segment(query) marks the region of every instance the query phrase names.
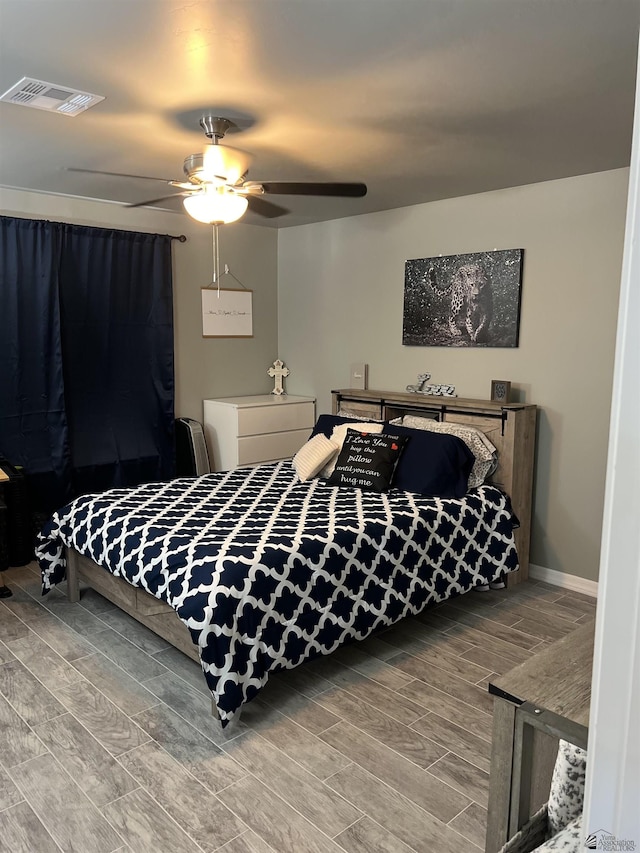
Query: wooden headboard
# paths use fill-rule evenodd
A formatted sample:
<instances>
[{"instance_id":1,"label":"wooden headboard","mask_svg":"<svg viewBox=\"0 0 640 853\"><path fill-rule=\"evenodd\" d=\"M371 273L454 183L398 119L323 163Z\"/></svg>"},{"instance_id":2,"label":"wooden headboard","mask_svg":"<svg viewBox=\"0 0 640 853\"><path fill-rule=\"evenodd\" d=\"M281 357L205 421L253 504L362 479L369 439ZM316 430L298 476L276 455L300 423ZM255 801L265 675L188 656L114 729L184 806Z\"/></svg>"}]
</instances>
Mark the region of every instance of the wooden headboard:
<instances>
[{"instance_id":1,"label":"wooden headboard","mask_svg":"<svg viewBox=\"0 0 640 853\"><path fill-rule=\"evenodd\" d=\"M509 494L514 511L521 523L515 534L520 564L520 572L508 576L509 587L528 578L535 448L535 433L537 410L536 405L508 404L492 401L453 397L430 396L414 393L351 389L332 390L333 413L344 412L356 416L388 420L409 414L430 417L440 421L470 425L482 431L498 450L498 468L490 478L491 482L500 487Z\"/></svg>"}]
</instances>

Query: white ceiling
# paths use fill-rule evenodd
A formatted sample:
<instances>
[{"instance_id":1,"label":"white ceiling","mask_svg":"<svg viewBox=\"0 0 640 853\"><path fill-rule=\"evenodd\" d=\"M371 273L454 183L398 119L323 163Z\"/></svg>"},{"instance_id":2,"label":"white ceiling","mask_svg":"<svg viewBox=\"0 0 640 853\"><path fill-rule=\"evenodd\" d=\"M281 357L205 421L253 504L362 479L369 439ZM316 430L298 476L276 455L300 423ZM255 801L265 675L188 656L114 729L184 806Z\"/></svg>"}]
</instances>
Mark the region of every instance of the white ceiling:
<instances>
[{"instance_id":1,"label":"white ceiling","mask_svg":"<svg viewBox=\"0 0 640 853\"><path fill-rule=\"evenodd\" d=\"M183 157L201 150L205 140L197 121L203 111L243 120L249 128L225 140L256 155L248 177L253 180L365 181L370 190L363 200L270 196L293 212L279 220L266 220L249 213L243 221L282 227L622 167L629 163L640 0L0 0L0 94L25 76L106 96L103 102L74 118L0 102L0 185L129 203L164 195L162 183L70 173L67 166L181 179ZM161 206L182 210L179 198Z\"/></svg>"}]
</instances>

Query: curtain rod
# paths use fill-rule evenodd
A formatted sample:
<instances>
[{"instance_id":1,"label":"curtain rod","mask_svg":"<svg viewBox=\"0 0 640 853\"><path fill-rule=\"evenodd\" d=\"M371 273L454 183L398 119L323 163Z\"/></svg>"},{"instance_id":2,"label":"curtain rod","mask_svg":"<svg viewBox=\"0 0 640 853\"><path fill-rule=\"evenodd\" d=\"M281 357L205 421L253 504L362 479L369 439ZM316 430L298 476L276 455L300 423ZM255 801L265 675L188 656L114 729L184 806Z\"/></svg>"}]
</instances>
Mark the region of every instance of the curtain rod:
<instances>
[{"instance_id":1,"label":"curtain rod","mask_svg":"<svg viewBox=\"0 0 640 853\"><path fill-rule=\"evenodd\" d=\"M19 219L24 221L37 222L44 222L53 225L58 225L68 227L77 227L92 228L96 230L115 231L119 231L123 233L134 233L149 234L153 235L153 232L132 232L125 229L117 229L106 226L102 226L82 225L78 223L71 223L37 218L33 219L28 217L8 216L0 213L0 219L6 220L13 219ZM156 236L163 236L168 237L172 240L177 240L182 243L187 242L188 238L185 234L177 235L163 235L159 234Z\"/></svg>"}]
</instances>

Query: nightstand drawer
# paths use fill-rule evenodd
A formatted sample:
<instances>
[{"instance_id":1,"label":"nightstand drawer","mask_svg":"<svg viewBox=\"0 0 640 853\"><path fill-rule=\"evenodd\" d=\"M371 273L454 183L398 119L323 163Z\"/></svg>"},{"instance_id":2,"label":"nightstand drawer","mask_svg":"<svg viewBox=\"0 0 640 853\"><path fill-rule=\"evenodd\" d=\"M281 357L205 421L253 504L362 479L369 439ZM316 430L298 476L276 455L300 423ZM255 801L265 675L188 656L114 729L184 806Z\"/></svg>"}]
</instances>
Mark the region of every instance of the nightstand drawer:
<instances>
[{"instance_id":1,"label":"nightstand drawer","mask_svg":"<svg viewBox=\"0 0 640 853\"><path fill-rule=\"evenodd\" d=\"M315 402L314 398L289 396L283 397L267 394L239 397L205 400L203 406L205 435L214 471L226 471L236 467L279 460L293 456L309 437L315 421Z\"/></svg>"},{"instance_id":2,"label":"nightstand drawer","mask_svg":"<svg viewBox=\"0 0 640 853\"><path fill-rule=\"evenodd\" d=\"M267 406L244 407L238 409L238 436L257 436L266 433L276 433L301 429L311 430L314 425L314 412L315 408L313 402L301 402Z\"/></svg>"},{"instance_id":3,"label":"nightstand drawer","mask_svg":"<svg viewBox=\"0 0 640 853\"><path fill-rule=\"evenodd\" d=\"M244 465L272 461L292 457L302 446L307 441L309 434L309 429L292 430L238 438L238 465Z\"/></svg>"}]
</instances>

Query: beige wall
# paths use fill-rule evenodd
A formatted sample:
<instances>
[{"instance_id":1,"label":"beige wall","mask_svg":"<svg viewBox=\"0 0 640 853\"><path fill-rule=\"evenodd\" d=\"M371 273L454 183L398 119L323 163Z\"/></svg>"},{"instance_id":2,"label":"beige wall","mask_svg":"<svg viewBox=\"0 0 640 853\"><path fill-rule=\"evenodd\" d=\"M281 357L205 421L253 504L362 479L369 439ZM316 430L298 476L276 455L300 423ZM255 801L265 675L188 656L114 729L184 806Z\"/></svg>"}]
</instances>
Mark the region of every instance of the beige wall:
<instances>
[{"instance_id":1,"label":"beige wall","mask_svg":"<svg viewBox=\"0 0 640 853\"><path fill-rule=\"evenodd\" d=\"M159 233L184 234L189 238L185 243L173 242L173 275L175 346L176 415L202 419L202 402L203 398L268 392L272 386L265 370L277 356L277 232L273 229L237 224L220 227L220 259L245 286L253 291L254 338L248 339L202 339L200 288L212 282L212 232L210 227L197 223L185 216L148 209L127 209L115 204L0 188L0 213L7 215ZM222 287L240 287L231 277L221 277Z\"/></svg>"},{"instance_id":2,"label":"beige wall","mask_svg":"<svg viewBox=\"0 0 640 853\"><path fill-rule=\"evenodd\" d=\"M533 526L532 563L595 581L598 569L616 321L624 229L628 170L623 169L279 231L278 257L279 353L292 371L288 384L289 392L316 395L319 412L330 410L330 389L348 386L350 362L363 361L369 363L369 387L400 391L421 372L429 371L434 382L454 383L460 396L487 398L492 378L511 379L519 399L540 406ZM408 259L495 249L521 248L525 250L519 347L512 350L402 347L403 262Z\"/></svg>"}]
</instances>

